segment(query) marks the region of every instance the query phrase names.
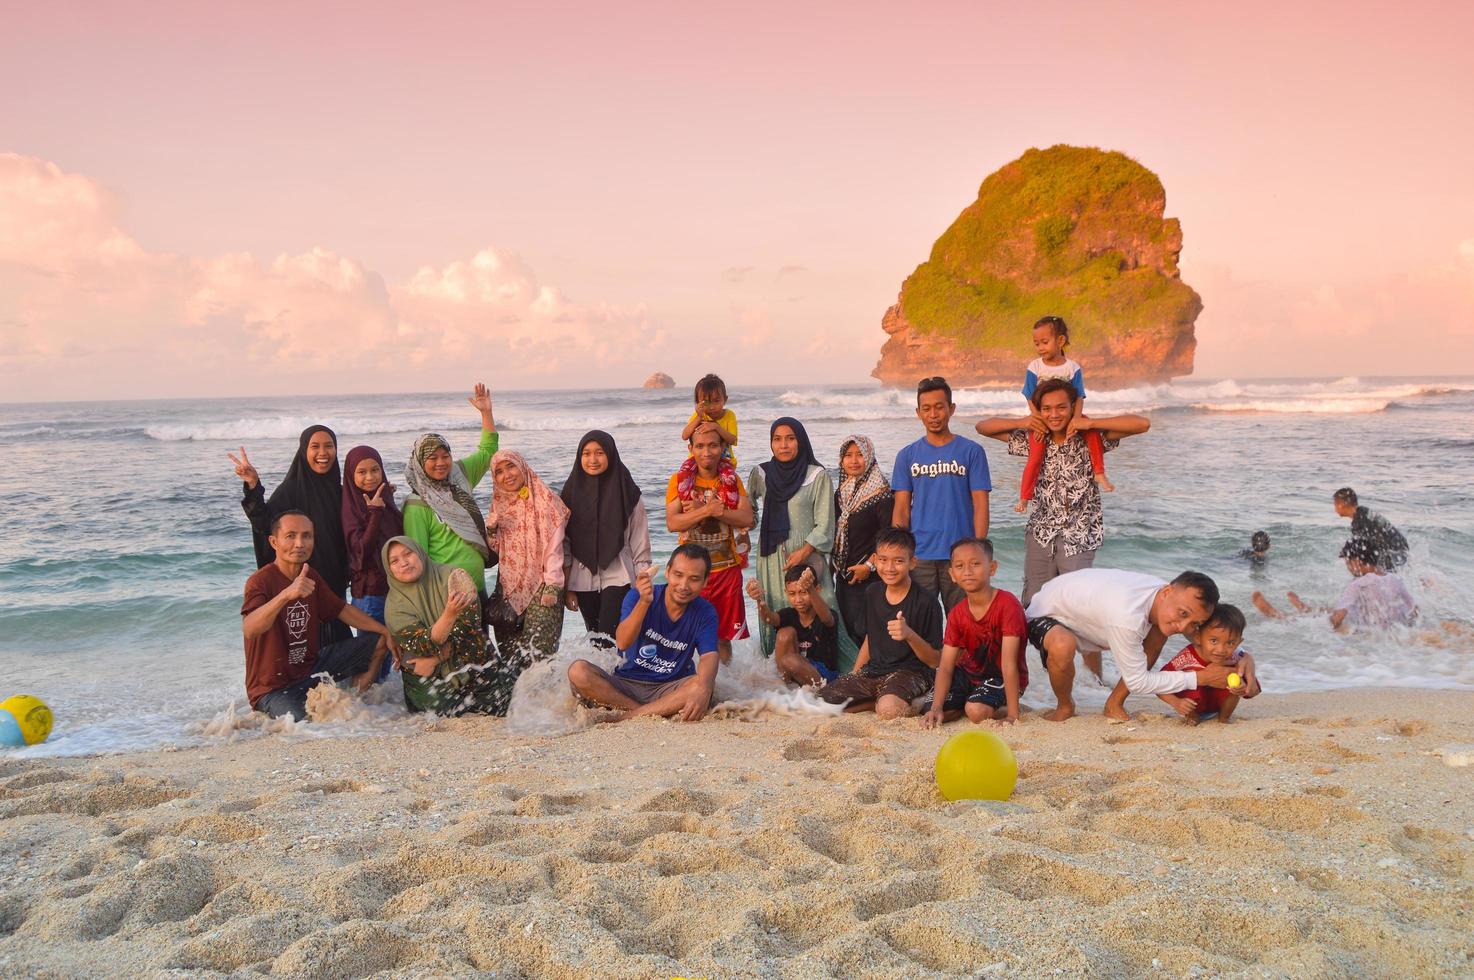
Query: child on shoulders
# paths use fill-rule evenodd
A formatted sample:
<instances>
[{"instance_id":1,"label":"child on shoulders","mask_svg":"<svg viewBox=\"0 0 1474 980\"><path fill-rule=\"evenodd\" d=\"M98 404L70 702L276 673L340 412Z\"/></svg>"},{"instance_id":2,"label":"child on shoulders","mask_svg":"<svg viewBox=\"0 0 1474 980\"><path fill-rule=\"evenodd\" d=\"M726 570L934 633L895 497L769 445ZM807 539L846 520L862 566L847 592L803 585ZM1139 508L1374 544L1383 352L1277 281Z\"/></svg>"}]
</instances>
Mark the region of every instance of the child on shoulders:
<instances>
[{"instance_id":1,"label":"child on shoulders","mask_svg":"<svg viewBox=\"0 0 1474 980\"><path fill-rule=\"evenodd\" d=\"M812 568L805 563L788 569L785 573L785 593L790 606L775 613L767 606L761 585L756 579L749 581L745 590L757 603L759 617L777 630L773 661L784 681L805 686L819 686L838 676L837 620L821 595Z\"/></svg>"},{"instance_id":2,"label":"child on shoulders","mask_svg":"<svg viewBox=\"0 0 1474 980\"><path fill-rule=\"evenodd\" d=\"M974 723L997 718L1013 724L1019 720L1019 699L1029 681L1023 650L1027 629L1024 608L1012 593L993 587L991 580L998 570L991 542L986 538L965 538L952 545L950 575L967 596L948 613L934 691L923 701L923 727L931 728L964 715Z\"/></svg>"},{"instance_id":3,"label":"child on shoulders","mask_svg":"<svg viewBox=\"0 0 1474 980\"><path fill-rule=\"evenodd\" d=\"M1033 498L1038 477L1043 465L1046 446L1042 417L1033 403L1034 390L1046 379L1058 378L1070 382L1078 394L1073 411L1074 420L1082 418L1086 393L1083 382L1083 371L1080 365L1065 355L1069 340L1067 323L1059 316L1044 316L1033 327L1033 343L1038 356L1028 364L1022 392L1028 404L1034 430L1030 438L1030 452L1021 478L1020 499L1014 510L1023 513ZM1094 479L1102 492L1112 492L1115 488L1105 474L1103 438L1098 430L1089 429L1081 432L1089 450Z\"/></svg>"},{"instance_id":4,"label":"child on shoulders","mask_svg":"<svg viewBox=\"0 0 1474 980\"><path fill-rule=\"evenodd\" d=\"M1192 636L1192 642L1163 667L1163 671L1198 671L1210 665L1234 667L1241 680L1237 688L1200 688L1158 696L1192 725L1216 713L1220 723L1228 724L1240 698L1254 698L1261 690L1254 658L1240 647L1247 621L1238 607L1220 602L1212 614Z\"/></svg>"},{"instance_id":5,"label":"child on shoulders","mask_svg":"<svg viewBox=\"0 0 1474 980\"><path fill-rule=\"evenodd\" d=\"M728 396L723 380L715 374L707 374L696 383L694 390L695 409L682 431L682 439L689 445L693 433L704 424L714 423L724 446L723 457L736 469L735 447L738 443L738 422L734 412L727 407ZM749 531L744 529L736 533L736 549L744 564L751 547Z\"/></svg>"}]
</instances>

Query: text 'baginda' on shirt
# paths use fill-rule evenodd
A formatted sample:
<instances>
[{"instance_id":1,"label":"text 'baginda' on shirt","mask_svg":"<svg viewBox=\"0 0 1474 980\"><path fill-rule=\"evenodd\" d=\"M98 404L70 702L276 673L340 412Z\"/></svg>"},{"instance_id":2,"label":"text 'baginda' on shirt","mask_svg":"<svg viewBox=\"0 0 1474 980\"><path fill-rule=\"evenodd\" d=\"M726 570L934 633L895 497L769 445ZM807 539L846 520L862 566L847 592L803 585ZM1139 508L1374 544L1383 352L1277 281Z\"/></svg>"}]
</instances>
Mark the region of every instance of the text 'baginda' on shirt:
<instances>
[{"instance_id":1,"label":"text 'baginda' on shirt","mask_svg":"<svg viewBox=\"0 0 1474 980\"><path fill-rule=\"evenodd\" d=\"M949 558L952 543L975 534L971 492L992 490L986 453L980 444L955 434L945 445L935 447L924 437L903 448L897 456L893 471L892 490L911 493L910 524L917 541L916 558L924 560L944 560Z\"/></svg>"}]
</instances>

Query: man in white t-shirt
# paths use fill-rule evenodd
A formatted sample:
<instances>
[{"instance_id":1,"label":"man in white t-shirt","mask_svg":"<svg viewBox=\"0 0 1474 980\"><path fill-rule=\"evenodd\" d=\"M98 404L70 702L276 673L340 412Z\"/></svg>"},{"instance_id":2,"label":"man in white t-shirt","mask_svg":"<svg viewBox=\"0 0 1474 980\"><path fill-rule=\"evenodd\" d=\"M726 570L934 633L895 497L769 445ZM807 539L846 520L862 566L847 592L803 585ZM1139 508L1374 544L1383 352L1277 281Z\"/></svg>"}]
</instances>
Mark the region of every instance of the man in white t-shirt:
<instances>
[{"instance_id":1,"label":"man in white t-shirt","mask_svg":"<svg viewBox=\"0 0 1474 980\"><path fill-rule=\"evenodd\" d=\"M1109 650L1122 678L1106 703L1104 714L1122 721L1129 717L1123 705L1127 694L1169 694L1201 687L1227 687L1228 667L1213 665L1190 674L1151 672L1168 635L1190 633L1207 620L1218 602L1219 592L1211 577L1188 570L1169 582L1153 576L1120 570L1093 568L1063 574L1043 585L1027 607L1029 640L1042 656L1058 705L1044 717L1060 722L1074 715L1073 686L1077 652Z\"/></svg>"}]
</instances>

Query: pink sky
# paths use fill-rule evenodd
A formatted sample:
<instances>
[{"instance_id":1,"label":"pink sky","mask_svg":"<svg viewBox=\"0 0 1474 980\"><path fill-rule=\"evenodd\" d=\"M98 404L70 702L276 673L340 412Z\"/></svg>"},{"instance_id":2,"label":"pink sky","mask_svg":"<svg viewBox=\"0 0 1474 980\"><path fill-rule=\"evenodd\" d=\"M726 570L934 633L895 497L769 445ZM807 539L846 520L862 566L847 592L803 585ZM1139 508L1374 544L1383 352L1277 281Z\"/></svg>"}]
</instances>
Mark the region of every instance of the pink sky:
<instances>
[{"instance_id":1,"label":"pink sky","mask_svg":"<svg viewBox=\"0 0 1474 980\"><path fill-rule=\"evenodd\" d=\"M1185 232L1183 277L1203 295L1198 376L1474 373L1474 58L1474 6L1443 3L1274 3L1201 10L1158 4L740 4L321 5L160 3L11 5L0 46L0 399L441 389L461 386L471 374L503 387L629 385L660 369L684 383L713 368L735 383L862 381L884 340L878 322L903 281L989 173L1029 147L1064 142L1123 150L1160 174Z\"/></svg>"}]
</instances>

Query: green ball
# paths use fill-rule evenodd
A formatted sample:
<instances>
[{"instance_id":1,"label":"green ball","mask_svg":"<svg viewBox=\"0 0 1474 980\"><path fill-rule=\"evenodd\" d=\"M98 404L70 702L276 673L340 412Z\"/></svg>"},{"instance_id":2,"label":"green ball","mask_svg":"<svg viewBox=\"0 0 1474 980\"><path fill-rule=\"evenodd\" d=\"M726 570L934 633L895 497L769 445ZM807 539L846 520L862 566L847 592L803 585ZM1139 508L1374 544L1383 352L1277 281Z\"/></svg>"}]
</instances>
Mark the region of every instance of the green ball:
<instances>
[{"instance_id":1,"label":"green ball","mask_svg":"<svg viewBox=\"0 0 1474 980\"><path fill-rule=\"evenodd\" d=\"M38 698L31 695L22 694L11 696L0 703L0 710L12 717L25 745L31 745L44 742L49 735L52 727L52 715L48 706Z\"/></svg>"},{"instance_id":2,"label":"green ball","mask_svg":"<svg viewBox=\"0 0 1474 980\"><path fill-rule=\"evenodd\" d=\"M965 799L1008 800L1016 786L1018 767L1013 752L1004 740L990 731L972 729L955 734L944 743L937 755L935 763L936 784L943 796L950 801Z\"/></svg>"}]
</instances>

